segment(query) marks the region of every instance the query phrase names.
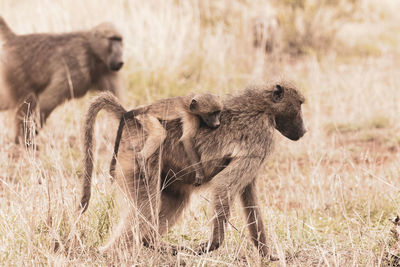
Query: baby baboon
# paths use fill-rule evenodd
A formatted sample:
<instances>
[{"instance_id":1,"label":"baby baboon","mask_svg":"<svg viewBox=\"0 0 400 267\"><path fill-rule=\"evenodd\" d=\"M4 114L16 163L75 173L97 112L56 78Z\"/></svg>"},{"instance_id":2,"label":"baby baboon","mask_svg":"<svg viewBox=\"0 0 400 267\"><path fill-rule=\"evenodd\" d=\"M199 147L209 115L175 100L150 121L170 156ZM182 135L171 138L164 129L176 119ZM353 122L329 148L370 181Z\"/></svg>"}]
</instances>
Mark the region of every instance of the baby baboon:
<instances>
[{"instance_id":1,"label":"baby baboon","mask_svg":"<svg viewBox=\"0 0 400 267\"><path fill-rule=\"evenodd\" d=\"M200 160L198 155L194 148L194 144L193 139L199 128L201 123L212 129L219 127L220 123L219 117L223 106L221 101L218 96L207 93L205 94L190 94L186 96L170 98L158 101L145 108L146 110L135 117L140 123L145 131L148 135L143 147L137 156L139 164L144 171L144 164L147 160L160 146L164 142L167 132L158 120L167 121L181 118L183 131L181 139L186 155L196 174L195 186L200 186L204 179L204 174ZM114 169L112 165L110 169Z\"/></svg>"},{"instance_id":2,"label":"baby baboon","mask_svg":"<svg viewBox=\"0 0 400 267\"><path fill-rule=\"evenodd\" d=\"M94 88L101 91L106 90L117 93L119 85L118 71L123 66L122 53L122 35L109 23L103 23L88 31L58 34L43 33L39 34L16 35L7 25L4 19L0 17L0 35L3 41L3 52L0 56L0 84L5 85L0 88L0 110L17 108L15 119L15 143L23 141L23 121L27 114L25 106L36 107L38 102L41 126L45 122L52 111L65 100L84 96L89 89Z\"/></svg>"},{"instance_id":3,"label":"baby baboon","mask_svg":"<svg viewBox=\"0 0 400 267\"><path fill-rule=\"evenodd\" d=\"M273 258L266 243L266 236L256 194L256 177L267 157L272 152L274 128L291 140L299 140L305 133L301 108L304 98L294 86L286 83L251 87L239 94L223 100L224 109L221 113L221 126L213 130L207 127L200 127L194 138L195 147L200 156L207 179L205 182L212 181L213 202L215 213L210 241L202 244L198 250L199 254L217 249L224 240L224 231L230 212L230 208L236 196L240 194L252 240L262 256ZM130 244L134 239L134 235L127 219L136 218L139 229L138 233L145 245L152 241L157 234L162 234L175 223L188 203L194 188L195 173L183 171L190 166L182 147L178 145L182 130L179 120L166 121L167 134L162 150L157 150L148 160L150 174L145 180L140 176L138 167L134 164L137 151L143 147L142 128L134 116L127 119L122 136L118 160L120 167L116 173L116 181L134 208L126 208L128 215L124 216L125 220L120 220L118 230L102 250L106 250L124 238ZM152 200L159 193L159 202ZM155 221L155 225L148 227L149 222ZM108 103L118 108L119 103ZM93 129L93 124L85 126Z\"/></svg>"}]
</instances>

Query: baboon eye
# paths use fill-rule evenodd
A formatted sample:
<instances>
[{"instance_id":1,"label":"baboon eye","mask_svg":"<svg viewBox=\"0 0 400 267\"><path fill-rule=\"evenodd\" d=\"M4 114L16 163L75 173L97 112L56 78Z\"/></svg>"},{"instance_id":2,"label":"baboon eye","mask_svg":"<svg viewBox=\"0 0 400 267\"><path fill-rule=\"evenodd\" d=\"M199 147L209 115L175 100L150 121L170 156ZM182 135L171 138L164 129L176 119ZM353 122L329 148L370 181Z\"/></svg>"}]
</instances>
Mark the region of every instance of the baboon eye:
<instances>
[{"instance_id":1,"label":"baboon eye","mask_svg":"<svg viewBox=\"0 0 400 267\"><path fill-rule=\"evenodd\" d=\"M115 37L110 37L109 40L112 41L122 41L122 38L121 37L113 36Z\"/></svg>"},{"instance_id":2,"label":"baboon eye","mask_svg":"<svg viewBox=\"0 0 400 267\"><path fill-rule=\"evenodd\" d=\"M216 112L212 112L208 113L208 116L218 116L220 113L220 111L214 111Z\"/></svg>"}]
</instances>

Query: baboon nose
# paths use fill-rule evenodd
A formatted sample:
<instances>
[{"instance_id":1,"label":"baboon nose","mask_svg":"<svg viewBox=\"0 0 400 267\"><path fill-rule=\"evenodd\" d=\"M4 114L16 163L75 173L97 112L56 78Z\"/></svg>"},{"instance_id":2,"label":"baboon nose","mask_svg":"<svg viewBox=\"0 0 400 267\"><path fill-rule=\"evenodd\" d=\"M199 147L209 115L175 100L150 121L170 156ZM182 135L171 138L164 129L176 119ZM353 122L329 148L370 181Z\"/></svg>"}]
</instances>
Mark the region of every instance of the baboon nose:
<instances>
[{"instance_id":1,"label":"baboon nose","mask_svg":"<svg viewBox=\"0 0 400 267\"><path fill-rule=\"evenodd\" d=\"M111 64L111 70L116 71L120 70L122 67L124 63L125 62L119 62L115 64Z\"/></svg>"}]
</instances>

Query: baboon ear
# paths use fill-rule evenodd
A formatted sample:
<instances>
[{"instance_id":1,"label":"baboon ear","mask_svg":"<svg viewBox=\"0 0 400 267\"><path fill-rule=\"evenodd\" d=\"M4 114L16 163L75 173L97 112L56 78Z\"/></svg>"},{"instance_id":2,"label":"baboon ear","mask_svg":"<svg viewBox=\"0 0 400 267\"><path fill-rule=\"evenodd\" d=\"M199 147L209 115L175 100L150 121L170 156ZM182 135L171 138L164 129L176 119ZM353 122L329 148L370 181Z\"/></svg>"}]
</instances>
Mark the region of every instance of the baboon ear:
<instances>
[{"instance_id":1,"label":"baboon ear","mask_svg":"<svg viewBox=\"0 0 400 267\"><path fill-rule=\"evenodd\" d=\"M272 96L272 100L277 103L277 102L281 101L284 95L284 90L282 86L278 84L277 84L274 89L273 92Z\"/></svg>"},{"instance_id":2,"label":"baboon ear","mask_svg":"<svg viewBox=\"0 0 400 267\"><path fill-rule=\"evenodd\" d=\"M192 109L192 111L196 109L197 106L197 102L198 103L196 99L193 98L191 101L190 106L189 107L191 111Z\"/></svg>"}]
</instances>

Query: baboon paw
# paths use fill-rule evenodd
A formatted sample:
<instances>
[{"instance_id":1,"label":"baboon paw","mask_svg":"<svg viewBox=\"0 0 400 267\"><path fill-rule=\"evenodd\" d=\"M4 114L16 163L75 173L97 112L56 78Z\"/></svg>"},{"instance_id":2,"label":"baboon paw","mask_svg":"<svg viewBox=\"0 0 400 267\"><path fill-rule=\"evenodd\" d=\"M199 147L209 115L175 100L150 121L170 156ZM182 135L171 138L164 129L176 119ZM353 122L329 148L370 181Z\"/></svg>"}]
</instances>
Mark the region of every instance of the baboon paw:
<instances>
[{"instance_id":1,"label":"baboon paw","mask_svg":"<svg viewBox=\"0 0 400 267\"><path fill-rule=\"evenodd\" d=\"M85 198L86 199L82 199L79 205L78 210L80 213L84 213L87 209L88 205L88 200Z\"/></svg>"},{"instance_id":2,"label":"baboon paw","mask_svg":"<svg viewBox=\"0 0 400 267\"><path fill-rule=\"evenodd\" d=\"M266 258L269 258L269 261L279 261L279 257L278 257L274 255L270 255Z\"/></svg>"},{"instance_id":3,"label":"baboon paw","mask_svg":"<svg viewBox=\"0 0 400 267\"><path fill-rule=\"evenodd\" d=\"M266 260L273 261L279 261L279 257L275 255L269 253L268 250L261 250L260 253L262 257Z\"/></svg>"},{"instance_id":4,"label":"baboon paw","mask_svg":"<svg viewBox=\"0 0 400 267\"><path fill-rule=\"evenodd\" d=\"M197 255L200 255L208 253L219 248L220 245L221 244L212 242L211 245L209 242L205 242L200 245L198 250L197 251Z\"/></svg>"},{"instance_id":5,"label":"baboon paw","mask_svg":"<svg viewBox=\"0 0 400 267\"><path fill-rule=\"evenodd\" d=\"M194 185L197 187L203 184L204 178L204 176L198 175L196 175Z\"/></svg>"},{"instance_id":6,"label":"baboon paw","mask_svg":"<svg viewBox=\"0 0 400 267\"><path fill-rule=\"evenodd\" d=\"M170 246L170 251L173 256L175 256L181 251L190 251L187 247L183 246L177 246L174 245Z\"/></svg>"}]
</instances>

